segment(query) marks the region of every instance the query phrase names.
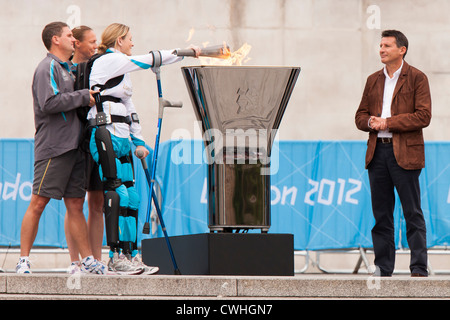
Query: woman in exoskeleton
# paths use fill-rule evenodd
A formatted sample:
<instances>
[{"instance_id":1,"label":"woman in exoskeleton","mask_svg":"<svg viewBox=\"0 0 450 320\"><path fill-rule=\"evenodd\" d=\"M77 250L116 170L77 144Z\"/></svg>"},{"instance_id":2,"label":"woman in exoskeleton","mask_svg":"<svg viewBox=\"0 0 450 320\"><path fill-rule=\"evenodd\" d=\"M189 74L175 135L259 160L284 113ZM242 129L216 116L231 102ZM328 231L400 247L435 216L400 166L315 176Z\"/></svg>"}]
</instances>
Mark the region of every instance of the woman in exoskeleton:
<instances>
[{"instance_id":1,"label":"woman in exoskeleton","mask_svg":"<svg viewBox=\"0 0 450 320\"><path fill-rule=\"evenodd\" d=\"M105 199L105 218L107 243L110 248L110 260L108 264L109 268L116 272L125 274L156 273L159 268L142 265L137 249L137 212L139 205L139 197L133 182L133 170L131 160L131 142L136 146L135 154L144 158L149 154L141 133L141 128L132 99L132 85L129 73L135 71L149 69L153 66L153 53L131 56L131 50L133 46L132 36L128 27L122 24L115 23L110 25L104 30L98 52L105 53L94 61L90 75L90 89L100 91L96 106L92 107L88 115L88 119L93 126L90 142L90 150L94 159L100 165L100 174L104 183ZM176 62L182 59L172 54L173 50L160 50L163 65ZM199 49L192 48L197 53Z\"/></svg>"}]
</instances>

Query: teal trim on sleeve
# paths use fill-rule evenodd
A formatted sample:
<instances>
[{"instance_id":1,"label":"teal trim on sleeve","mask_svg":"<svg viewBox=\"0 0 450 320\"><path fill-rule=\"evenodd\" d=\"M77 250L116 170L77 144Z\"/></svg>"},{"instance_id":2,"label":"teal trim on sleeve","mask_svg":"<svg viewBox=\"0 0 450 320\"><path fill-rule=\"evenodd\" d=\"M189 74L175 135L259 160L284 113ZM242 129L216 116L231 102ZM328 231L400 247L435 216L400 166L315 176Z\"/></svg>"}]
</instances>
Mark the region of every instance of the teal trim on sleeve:
<instances>
[{"instance_id":1,"label":"teal trim on sleeve","mask_svg":"<svg viewBox=\"0 0 450 320\"><path fill-rule=\"evenodd\" d=\"M132 62L136 64L138 66L143 69L148 69L152 66L150 65L139 61L133 60L135 59L130 59L131 61Z\"/></svg>"},{"instance_id":2,"label":"teal trim on sleeve","mask_svg":"<svg viewBox=\"0 0 450 320\"><path fill-rule=\"evenodd\" d=\"M52 60L50 64L50 83L52 88L55 95L57 95L59 92L55 79L54 74L54 66L55 60Z\"/></svg>"}]
</instances>

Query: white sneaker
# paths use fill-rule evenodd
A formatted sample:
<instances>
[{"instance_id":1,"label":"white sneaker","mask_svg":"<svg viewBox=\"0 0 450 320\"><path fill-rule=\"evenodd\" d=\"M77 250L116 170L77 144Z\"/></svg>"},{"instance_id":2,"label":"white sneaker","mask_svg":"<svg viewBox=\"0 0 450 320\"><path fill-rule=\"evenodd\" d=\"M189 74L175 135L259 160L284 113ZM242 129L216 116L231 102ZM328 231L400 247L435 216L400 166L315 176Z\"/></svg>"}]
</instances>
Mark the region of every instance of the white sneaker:
<instances>
[{"instance_id":1,"label":"white sneaker","mask_svg":"<svg viewBox=\"0 0 450 320\"><path fill-rule=\"evenodd\" d=\"M136 266L144 268L144 270L143 274L149 275L158 273L159 269L159 267L155 266L149 266L143 263L140 254L136 254L131 260L132 263Z\"/></svg>"},{"instance_id":2,"label":"white sneaker","mask_svg":"<svg viewBox=\"0 0 450 320\"><path fill-rule=\"evenodd\" d=\"M30 274L32 273L30 267L30 262L28 258L19 258L19 261L16 266L16 273L23 274Z\"/></svg>"},{"instance_id":3,"label":"white sneaker","mask_svg":"<svg viewBox=\"0 0 450 320\"><path fill-rule=\"evenodd\" d=\"M68 266L67 273L72 274L77 274L82 272L81 265L82 264L78 261L75 261L74 263L73 261L69 267Z\"/></svg>"},{"instance_id":4,"label":"white sneaker","mask_svg":"<svg viewBox=\"0 0 450 320\"><path fill-rule=\"evenodd\" d=\"M81 272L86 273L104 275L108 274L108 267L102 262L97 260L92 257L88 257L84 259L83 260L81 264Z\"/></svg>"},{"instance_id":5,"label":"white sneaker","mask_svg":"<svg viewBox=\"0 0 450 320\"><path fill-rule=\"evenodd\" d=\"M127 259L122 254L120 257L118 252L115 252L112 257L108 263L108 268L112 271L122 275L136 275L140 274L144 272L144 268L140 266L136 266L134 265Z\"/></svg>"}]
</instances>

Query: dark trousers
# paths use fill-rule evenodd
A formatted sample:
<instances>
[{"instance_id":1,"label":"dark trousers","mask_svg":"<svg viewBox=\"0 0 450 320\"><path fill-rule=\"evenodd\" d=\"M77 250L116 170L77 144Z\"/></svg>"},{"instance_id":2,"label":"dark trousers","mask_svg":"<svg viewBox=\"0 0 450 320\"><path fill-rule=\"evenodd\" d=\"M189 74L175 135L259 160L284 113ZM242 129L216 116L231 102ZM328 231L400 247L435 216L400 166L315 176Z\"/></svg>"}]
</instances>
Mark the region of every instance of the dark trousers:
<instances>
[{"instance_id":1,"label":"dark trousers","mask_svg":"<svg viewBox=\"0 0 450 320\"><path fill-rule=\"evenodd\" d=\"M373 214L375 219L375 225L372 230L372 237L375 256L375 265L380 269L381 275L389 276L393 273L395 261L394 221L393 214L395 201L394 186L397 191L401 203L406 224L407 234L407 239L411 254L410 269L412 273L428 274L427 267L426 230L425 222L421 208L419 177L421 170L405 170L398 165L395 158L392 144L383 144L378 141L374 156L368 168L369 179L370 183Z\"/></svg>"}]
</instances>

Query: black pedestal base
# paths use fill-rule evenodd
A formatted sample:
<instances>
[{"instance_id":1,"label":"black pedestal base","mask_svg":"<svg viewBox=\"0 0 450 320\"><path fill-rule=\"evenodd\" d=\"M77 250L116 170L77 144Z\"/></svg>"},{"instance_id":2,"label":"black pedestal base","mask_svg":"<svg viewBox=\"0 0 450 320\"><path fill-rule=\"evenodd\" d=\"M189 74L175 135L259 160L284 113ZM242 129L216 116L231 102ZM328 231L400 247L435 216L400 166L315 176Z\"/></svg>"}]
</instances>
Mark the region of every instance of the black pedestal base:
<instances>
[{"instance_id":1,"label":"black pedestal base","mask_svg":"<svg viewBox=\"0 0 450 320\"><path fill-rule=\"evenodd\" d=\"M275 234L263 233L259 234L245 233L208 233L202 234L170 237L170 241L179 270L182 275L250 275L273 276L294 276L294 259L293 234ZM174 269L165 238L157 238L153 239L143 239L142 244L142 257L145 264L152 266L156 266L160 268L159 274L174 274Z\"/></svg>"}]
</instances>

